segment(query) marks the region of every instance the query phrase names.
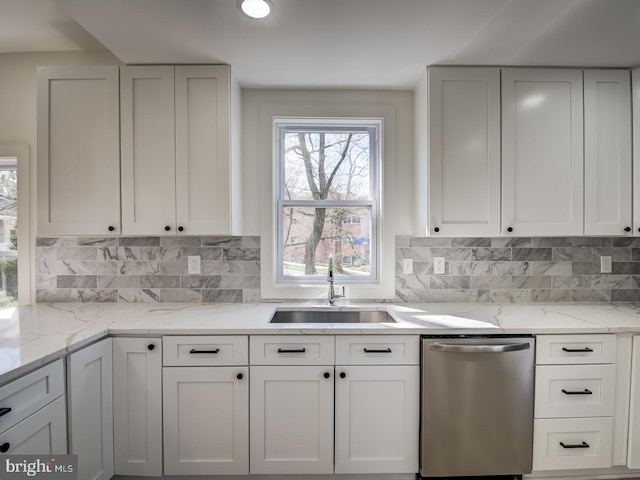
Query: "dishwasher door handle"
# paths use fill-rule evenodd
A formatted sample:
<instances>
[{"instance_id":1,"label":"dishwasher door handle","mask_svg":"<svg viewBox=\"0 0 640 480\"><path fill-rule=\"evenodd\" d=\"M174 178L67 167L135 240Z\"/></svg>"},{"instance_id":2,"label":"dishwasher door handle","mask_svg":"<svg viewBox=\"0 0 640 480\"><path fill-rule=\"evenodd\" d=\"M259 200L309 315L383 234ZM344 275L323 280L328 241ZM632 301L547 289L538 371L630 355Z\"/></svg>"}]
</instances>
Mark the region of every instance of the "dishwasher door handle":
<instances>
[{"instance_id":1,"label":"dishwasher door handle","mask_svg":"<svg viewBox=\"0 0 640 480\"><path fill-rule=\"evenodd\" d=\"M531 347L530 343L517 343L495 344L475 345L459 344L433 343L429 345L429 349L434 351L458 353L499 353L517 351L529 349Z\"/></svg>"}]
</instances>

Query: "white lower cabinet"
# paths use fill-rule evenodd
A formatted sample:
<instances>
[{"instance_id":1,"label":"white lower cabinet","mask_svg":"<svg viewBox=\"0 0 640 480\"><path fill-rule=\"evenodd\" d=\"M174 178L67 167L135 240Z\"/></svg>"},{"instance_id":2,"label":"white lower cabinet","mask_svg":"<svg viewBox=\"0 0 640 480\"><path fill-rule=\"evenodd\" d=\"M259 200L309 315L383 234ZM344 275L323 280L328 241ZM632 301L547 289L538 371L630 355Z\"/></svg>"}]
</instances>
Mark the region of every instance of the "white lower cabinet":
<instances>
[{"instance_id":1,"label":"white lower cabinet","mask_svg":"<svg viewBox=\"0 0 640 480\"><path fill-rule=\"evenodd\" d=\"M251 474L340 474L353 473L388 474L416 473L418 469L419 411L419 337L398 335L316 336L251 336L251 386L250 413Z\"/></svg>"},{"instance_id":2,"label":"white lower cabinet","mask_svg":"<svg viewBox=\"0 0 640 480\"><path fill-rule=\"evenodd\" d=\"M215 366L164 366L163 371L164 475L224 475L249 473L249 389L247 360L246 355L232 358L245 365ZM179 351L183 351L200 365L219 362L216 356L227 351L246 350L247 337L213 337L194 337L189 344L189 337L165 337L166 346L176 343L171 339L180 338ZM165 365L175 360L170 354L164 360ZM188 359L183 359L181 364L188 364ZM235 345L229 348L230 341Z\"/></svg>"},{"instance_id":3,"label":"white lower cabinet","mask_svg":"<svg viewBox=\"0 0 640 480\"><path fill-rule=\"evenodd\" d=\"M600 418L572 418L550 419L536 419L534 423L534 456L533 460L534 470L564 470L602 468L611 468L613 432L613 417L602 417Z\"/></svg>"},{"instance_id":4,"label":"white lower cabinet","mask_svg":"<svg viewBox=\"0 0 640 480\"><path fill-rule=\"evenodd\" d=\"M68 374L70 453L78 455L78 478L85 480L110 480L114 474L113 445L112 362L112 339L108 338L71 354L68 358Z\"/></svg>"},{"instance_id":5,"label":"white lower cabinet","mask_svg":"<svg viewBox=\"0 0 640 480\"><path fill-rule=\"evenodd\" d=\"M0 388L0 454L67 454L67 446L66 398L64 394L64 371L62 359L49 364L12 381Z\"/></svg>"},{"instance_id":6,"label":"white lower cabinet","mask_svg":"<svg viewBox=\"0 0 640 480\"><path fill-rule=\"evenodd\" d=\"M160 338L133 338L115 337L113 341L113 381L114 425L114 462L116 475L129 475L162 476L162 343Z\"/></svg>"},{"instance_id":7,"label":"white lower cabinet","mask_svg":"<svg viewBox=\"0 0 640 480\"><path fill-rule=\"evenodd\" d=\"M535 418L534 424L533 471L609 468L613 462L614 428L616 397L616 335L543 335L537 337Z\"/></svg>"},{"instance_id":8,"label":"white lower cabinet","mask_svg":"<svg viewBox=\"0 0 640 480\"><path fill-rule=\"evenodd\" d=\"M251 366L250 433L251 455L250 470L252 474L333 474L333 404L334 392L333 365L307 366Z\"/></svg>"},{"instance_id":9,"label":"white lower cabinet","mask_svg":"<svg viewBox=\"0 0 640 480\"><path fill-rule=\"evenodd\" d=\"M335 417L335 473L415 473L418 469L419 381L419 366L351 366L336 366Z\"/></svg>"},{"instance_id":10,"label":"white lower cabinet","mask_svg":"<svg viewBox=\"0 0 640 480\"><path fill-rule=\"evenodd\" d=\"M53 454L67 454L67 434L65 397L61 396L8 430L0 434L0 452L12 455Z\"/></svg>"},{"instance_id":11,"label":"white lower cabinet","mask_svg":"<svg viewBox=\"0 0 640 480\"><path fill-rule=\"evenodd\" d=\"M631 469L640 469L640 335L634 335L633 338L631 376L630 411L628 445L627 466Z\"/></svg>"}]
</instances>

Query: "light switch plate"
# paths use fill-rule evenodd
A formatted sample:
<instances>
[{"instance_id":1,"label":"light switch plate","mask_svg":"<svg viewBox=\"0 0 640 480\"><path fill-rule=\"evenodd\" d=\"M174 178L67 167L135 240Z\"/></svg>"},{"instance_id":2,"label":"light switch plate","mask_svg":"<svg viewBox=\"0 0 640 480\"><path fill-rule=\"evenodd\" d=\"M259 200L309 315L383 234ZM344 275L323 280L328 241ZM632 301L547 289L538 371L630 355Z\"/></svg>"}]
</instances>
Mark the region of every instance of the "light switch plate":
<instances>
[{"instance_id":1,"label":"light switch plate","mask_svg":"<svg viewBox=\"0 0 640 480\"><path fill-rule=\"evenodd\" d=\"M440 274L444 274L445 272L445 257L435 257L433 258L434 268L434 274L438 275Z\"/></svg>"},{"instance_id":2,"label":"light switch plate","mask_svg":"<svg viewBox=\"0 0 640 480\"><path fill-rule=\"evenodd\" d=\"M200 274L201 272L201 261L200 263L201 257L199 256L188 256L188 274Z\"/></svg>"},{"instance_id":3,"label":"light switch plate","mask_svg":"<svg viewBox=\"0 0 640 480\"><path fill-rule=\"evenodd\" d=\"M612 273L612 257L610 256L602 256L600 257L601 269L601 273Z\"/></svg>"}]
</instances>

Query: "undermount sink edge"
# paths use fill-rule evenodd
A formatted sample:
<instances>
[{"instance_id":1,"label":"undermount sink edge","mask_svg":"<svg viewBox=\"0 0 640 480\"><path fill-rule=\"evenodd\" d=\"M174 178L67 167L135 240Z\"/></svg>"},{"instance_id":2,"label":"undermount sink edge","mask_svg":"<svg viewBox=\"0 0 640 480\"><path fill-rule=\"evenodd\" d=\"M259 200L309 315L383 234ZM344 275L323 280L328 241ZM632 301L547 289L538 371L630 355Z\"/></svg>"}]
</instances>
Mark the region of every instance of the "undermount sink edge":
<instances>
[{"instance_id":1,"label":"undermount sink edge","mask_svg":"<svg viewBox=\"0 0 640 480\"><path fill-rule=\"evenodd\" d=\"M397 323L386 310L353 308L337 309L334 307L315 307L286 310L277 310L269 322L270 324L283 323L319 323L323 324L338 323L353 323L357 324L368 323Z\"/></svg>"}]
</instances>

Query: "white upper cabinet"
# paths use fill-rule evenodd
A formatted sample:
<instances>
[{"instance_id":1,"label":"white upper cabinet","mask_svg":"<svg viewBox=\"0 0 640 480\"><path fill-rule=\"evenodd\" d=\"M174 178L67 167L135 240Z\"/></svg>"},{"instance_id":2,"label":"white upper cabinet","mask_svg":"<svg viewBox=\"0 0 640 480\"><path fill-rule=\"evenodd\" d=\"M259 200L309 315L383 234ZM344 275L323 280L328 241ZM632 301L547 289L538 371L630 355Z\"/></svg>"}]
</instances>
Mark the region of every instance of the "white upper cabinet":
<instances>
[{"instance_id":1,"label":"white upper cabinet","mask_svg":"<svg viewBox=\"0 0 640 480\"><path fill-rule=\"evenodd\" d=\"M120 200L119 109L119 75L117 66L101 67L38 67L37 175L38 235L97 235L120 234Z\"/></svg>"},{"instance_id":2,"label":"white upper cabinet","mask_svg":"<svg viewBox=\"0 0 640 480\"><path fill-rule=\"evenodd\" d=\"M584 70L584 125L585 231L585 235L631 235L632 227L631 219L632 193L631 122L630 76L628 70Z\"/></svg>"},{"instance_id":3,"label":"white upper cabinet","mask_svg":"<svg viewBox=\"0 0 640 480\"><path fill-rule=\"evenodd\" d=\"M122 215L123 233L128 234L165 234L175 232L175 145L174 122L174 66L135 66L121 68L121 115Z\"/></svg>"},{"instance_id":4,"label":"white upper cabinet","mask_svg":"<svg viewBox=\"0 0 640 480\"><path fill-rule=\"evenodd\" d=\"M581 70L556 69L523 69L502 69L502 234L517 236L548 236L583 235L583 94Z\"/></svg>"},{"instance_id":5,"label":"white upper cabinet","mask_svg":"<svg viewBox=\"0 0 640 480\"><path fill-rule=\"evenodd\" d=\"M230 195L232 177L231 172L230 127L230 68L225 66L185 66L176 68L175 79L176 124L176 211L178 225L185 227L185 233L194 234L230 234L232 229L232 201Z\"/></svg>"},{"instance_id":6,"label":"white upper cabinet","mask_svg":"<svg viewBox=\"0 0 640 480\"><path fill-rule=\"evenodd\" d=\"M634 69L632 72L632 86L633 136L633 217L633 230L635 235L640 235L640 69Z\"/></svg>"},{"instance_id":7,"label":"white upper cabinet","mask_svg":"<svg viewBox=\"0 0 640 480\"><path fill-rule=\"evenodd\" d=\"M471 235L490 236L500 235L500 70L496 68L430 68L428 72L429 92L428 110L429 154L429 235L444 236Z\"/></svg>"},{"instance_id":8,"label":"white upper cabinet","mask_svg":"<svg viewBox=\"0 0 640 480\"><path fill-rule=\"evenodd\" d=\"M123 232L127 234L234 234L234 210L239 207L231 195L238 195L232 188L238 163L232 151L230 130L232 89L229 66L161 66L125 67L121 68L122 164Z\"/></svg>"}]
</instances>

